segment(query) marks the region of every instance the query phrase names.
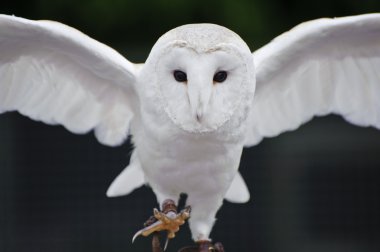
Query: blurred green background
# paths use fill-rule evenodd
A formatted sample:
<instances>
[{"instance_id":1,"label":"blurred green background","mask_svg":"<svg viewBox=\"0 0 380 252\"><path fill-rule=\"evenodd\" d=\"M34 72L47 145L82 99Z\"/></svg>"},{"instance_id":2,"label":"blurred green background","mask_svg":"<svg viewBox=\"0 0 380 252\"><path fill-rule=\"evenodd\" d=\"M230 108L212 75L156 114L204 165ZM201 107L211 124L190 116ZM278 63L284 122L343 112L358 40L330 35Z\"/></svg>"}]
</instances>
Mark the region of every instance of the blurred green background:
<instances>
[{"instance_id":1,"label":"blurred green background","mask_svg":"<svg viewBox=\"0 0 380 252\"><path fill-rule=\"evenodd\" d=\"M272 139L266 139L259 145L244 152L241 165L241 171L251 189L252 199L247 205L225 204L218 214L218 220L212 235L215 241L222 241L227 251L285 252L318 251L331 252L346 251L380 251L380 132L371 128L359 128L348 124L339 117L330 116L316 119L297 130ZM131 244L133 234L151 214L151 209L156 206L154 195L147 186L126 197L110 199L105 198L105 191L112 180L128 163L131 147L129 143L117 148L108 148L97 143L92 133L82 136L74 135L57 126L53 127L34 122L15 113L7 113L0 116L0 252L67 252L84 251L101 252L149 251L150 239L142 238ZM0 2L0 12L32 19L51 19L67 24L116 49L133 62L143 62L158 37L171 28L188 23L211 22L226 26L239 34L254 51L276 36L302 22L316 18L353 15L380 11L380 0L324 0L314 1L290 0L286 1L274 0L259 1L239 0L188 1L184 0L133 1L121 0L32 0L26 1L15 0ZM169 246L169 252L191 243L189 231L185 228Z\"/></svg>"}]
</instances>

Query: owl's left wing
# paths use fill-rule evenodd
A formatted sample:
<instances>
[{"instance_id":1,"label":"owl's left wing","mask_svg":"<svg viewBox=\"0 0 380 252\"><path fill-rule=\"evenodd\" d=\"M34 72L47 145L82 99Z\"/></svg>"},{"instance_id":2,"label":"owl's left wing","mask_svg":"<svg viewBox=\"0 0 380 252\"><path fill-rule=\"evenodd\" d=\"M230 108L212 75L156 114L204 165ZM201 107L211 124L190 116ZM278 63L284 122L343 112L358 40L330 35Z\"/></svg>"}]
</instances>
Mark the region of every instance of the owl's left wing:
<instances>
[{"instance_id":1,"label":"owl's left wing","mask_svg":"<svg viewBox=\"0 0 380 252\"><path fill-rule=\"evenodd\" d=\"M257 78L257 83L253 106L248 119L250 124L245 146L252 146L261 141L263 137L270 137L275 136L285 131L293 130L314 117L333 113L342 115L347 121L360 126L373 126L380 129L380 14L368 14L364 15L332 19L320 19L302 24L287 32L254 53Z\"/></svg>"},{"instance_id":2,"label":"owl's left wing","mask_svg":"<svg viewBox=\"0 0 380 252\"><path fill-rule=\"evenodd\" d=\"M75 29L57 22L47 21L34 21L7 15L0 15L0 113L15 110L33 119L49 124L61 124L73 133L84 133L94 129L97 138L102 144L112 145L121 144L128 134L129 125L138 101L135 91L135 84L139 66L130 62L111 48L89 37Z\"/></svg>"}]
</instances>

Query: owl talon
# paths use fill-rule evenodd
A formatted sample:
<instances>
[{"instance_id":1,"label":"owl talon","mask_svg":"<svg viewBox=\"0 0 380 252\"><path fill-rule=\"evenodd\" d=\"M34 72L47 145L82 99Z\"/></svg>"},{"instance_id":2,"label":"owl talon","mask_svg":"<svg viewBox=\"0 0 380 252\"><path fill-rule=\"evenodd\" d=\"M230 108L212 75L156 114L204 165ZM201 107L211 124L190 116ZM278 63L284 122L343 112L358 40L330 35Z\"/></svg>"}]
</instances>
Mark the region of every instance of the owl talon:
<instances>
[{"instance_id":1,"label":"owl talon","mask_svg":"<svg viewBox=\"0 0 380 252\"><path fill-rule=\"evenodd\" d=\"M154 217L151 217L146 223L146 227L138 231L133 237L132 242L139 236L148 236L154 232L167 231L167 240L165 246L166 247L169 240L175 238L175 233L179 231L179 227L184 224L186 220L190 217L191 207L189 206L185 207L180 213L177 213L177 208L175 205L174 201L170 200L165 200L162 207L162 212L161 212L155 208L153 211ZM157 220L154 222L152 221Z\"/></svg>"}]
</instances>

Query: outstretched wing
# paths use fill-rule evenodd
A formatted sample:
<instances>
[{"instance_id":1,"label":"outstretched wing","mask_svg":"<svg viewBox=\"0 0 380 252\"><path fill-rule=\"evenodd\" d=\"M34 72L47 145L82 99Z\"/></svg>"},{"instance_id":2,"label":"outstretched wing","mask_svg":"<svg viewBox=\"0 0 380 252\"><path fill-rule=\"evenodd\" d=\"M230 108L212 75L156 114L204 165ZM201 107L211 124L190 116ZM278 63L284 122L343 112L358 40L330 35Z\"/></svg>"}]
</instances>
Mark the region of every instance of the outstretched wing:
<instances>
[{"instance_id":1,"label":"outstretched wing","mask_svg":"<svg viewBox=\"0 0 380 252\"><path fill-rule=\"evenodd\" d=\"M33 119L49 124L61 124L74 133L84 133L94 129L97 137L102 144L115 145L122 143L128 134L129 124L138 101L135 94L134 85L138 67L127 60L111 48L92 39L79 31L60 23L49 21L33 21L12 16L0 15L0 112L16 110Z\"/></svg>"},{"instance_id":2,"label":"outstretched wing","mask_svg":"<svg viewBox=\"0 0 380 252\"><path fill-rule=\"evenodd\" d=\"M314 116L321 116L330 113L340 114L348 121L356 125L380 127L380 14L370 14L358 16L330 19L320 19L302 24L287 32L254 53L257 77L257 84L255 97L249 118L250 122L250 127L245 146L251 146L260 142L262 138L275 136L285 131L294 130Z\"/></svg>"}]
</instances>

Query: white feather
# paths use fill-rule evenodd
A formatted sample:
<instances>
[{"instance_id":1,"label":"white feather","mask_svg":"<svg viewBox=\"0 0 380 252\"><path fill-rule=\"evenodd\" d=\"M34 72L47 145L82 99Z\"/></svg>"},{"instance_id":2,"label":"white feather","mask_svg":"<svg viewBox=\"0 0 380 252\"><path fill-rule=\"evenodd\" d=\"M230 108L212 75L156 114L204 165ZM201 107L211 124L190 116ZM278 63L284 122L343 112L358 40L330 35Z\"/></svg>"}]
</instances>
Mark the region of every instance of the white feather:
<instances>
[{"instance_id":1,"label":"white feather","mask_svg":"<svg viewBox=\"0 0 380 252\"><path fill-rule=\"evenodd\" d=\"M225 196L225 199L233 203L244 203L248 202L250 198L250 194L248 189L240 173L238 172L234 178Z\"/></svg>"},{"instance_id":2,"label":"white feather","mask_svg":"<svg viewBox=\"0 0 380 252\"><path fill-rule=\"evenodd\" d=\"M272 137L286 131L295 129L315 116L321 116L330 113L340 114L351 123L361 126L373 126L380 129L380 14L369 14L358 16L330 19L320 19L302 24L279 37L254 53L257 79L256 92L252 110L249 117L251 128L247 135L245 146L251 146L257 144L264 137Z\"/></svg>"},{"instance_id":3,"label":"white feather","mask_svg":"<svg viewBox=\"0 0 380 252\"><path fill-rule=\"evenodd\" d=\"M133 115L131 103L136 102L135 95L133 88L137 72L136 67L112 49L90 38L74 29L59 23L48 21L32 21L12 16L0 15L0 50L2 54L0 58L0 112L16 110L25 115L37 120L50 124L61 124L74 133L85 133L92 129L96 128L96 134L100 142L110 145L120 144L127 137L129 121Z\"/></svg>"},{"instance_id":4,"label":"white feather","mask_svg":"<svg viewBox=\"0 0 380 252\"><path fill-rule=\"evenodd\" d=\"M137 188L138 188L145 184L144 174L141 168L141 165L138 158L136 157L136 153L134 152L131 157L130 163L116 178L112 183L108 189L106 193L108 197L114 197L126 195L130 193Z\"/></svg>"},{"instance_id":5,"label":"white feather","mask_svg":"<svg viewBox=\"0 0 380 252\"><path fill-rule=\"evenodd\" d=\"M194 240L207 240L214 224L216 214L225 199L235 202L249 201L249 193L241 175L237 172L243 147L256 144L264 137L275 136L286 130L293 130L314 116L335 113L341 114L349 121L358 125L380 127L380 14L373 14L332 20L328 19L317 20L300 25L252 54L245 42L237 35L224 27L208 24L187 25L171 30L158 40L144 65L134 65L110 48L65 25L46 21L35 21L0 15L0 78L0 112L16 110L32 118L50 124L62 124L72 132L83 133L95 128L95 135L101 143L112 145L120 144L130 133L136 146L130 164L114 181L107 192L108 197L127 194L145 183L149 183L155 193L160 204L167 199L177 200L181 193L188 193L188 203L192 208L190 227ZM215 73L222 70L228 73L227 79L221 84L214 80ZM181 82L176 80L172 73L177 70L186 71L187 80ZM258 76L256 87L255 70Z\"/></svg>"}]
</instances>

